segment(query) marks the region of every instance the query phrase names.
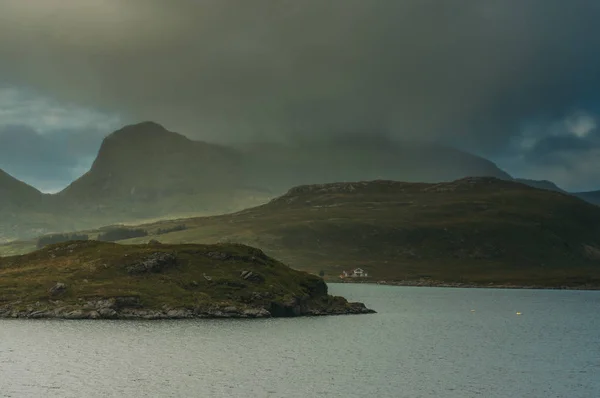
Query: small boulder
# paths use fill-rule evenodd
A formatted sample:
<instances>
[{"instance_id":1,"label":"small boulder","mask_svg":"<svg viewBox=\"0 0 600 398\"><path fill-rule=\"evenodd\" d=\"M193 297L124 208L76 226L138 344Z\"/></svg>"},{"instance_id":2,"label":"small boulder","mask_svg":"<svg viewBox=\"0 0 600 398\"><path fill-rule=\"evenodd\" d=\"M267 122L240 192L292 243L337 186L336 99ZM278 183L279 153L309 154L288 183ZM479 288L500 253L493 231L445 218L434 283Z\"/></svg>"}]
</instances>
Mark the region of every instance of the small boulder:
<instances>
[{"instance_id":1,"label":"small boulder","mask_svg":"<svg viewBox=\"0 0 600 398\"><path fill-rule=\"evenodd\" d=\"M126 268L127 272L131 274L136 274L150 272L160 272L165 269L176 265L176 258L174 254L168 253L162 253L158 252L152 254L145 258L131 265Z\"/></svg>"},{"instance_id":2,"label":"small boulder","mask_svg":"<svg viewBox=\"0 0 600 398\"><path fill-rule=\"evenodd\" d=\"M118 297L114 297L114 303L113 308L140 308L142 305L138 296L120 296Z\"/></svg>"},{"instance_id":3,"label":"small boulder","mask_svg":"<svg viewBox=\"0 0 600 398\"><path fill-rule=\"evenodd\" d=\"M256 318L266 318L271 316L270 312L263 308L248 308L243 311L242 314L247 317Z\"/></svg>"},{"instance_id":4,"label":"small boulder","mask_svg":"<svg viewBox=\"0 0 600 398\"><path fill-rule=\"evenodd\" d=\"M28 318L36 319L49 317L51 314L50 312L46 311L37 311L30 313L28 316Z\"/></svg>"},{"instance_id":5,"label":"small boulder","mask_svg":"<svg viewBox=\"0 0 600 398\"><path fill-rule=\"evenodd\" d=\"M168 311L167 310L166 317L172 319L176 319L191 318L192 316L192 312L186 309L172 309Z\"/></svg>"},{"instance_id":6,"label":"small boulder","mask_svg":"<svg viewBox=\"0 0 600 398\"><path fill-rule=\"evenodd\" d=\"M105 307L98 310L98 314L103 318L111 319L116 317L117 316L117 312L111 308Z\"/></svg>"},{"instance_id":7,"label":"small boulder","mask_svg":"<svg viewBox=\"0 0 600 398\"><path fill-rule=\"evenodd\" d=\"M259 283L264 281L264 277L261 275L255 272L249 271L242 271L240 275L242 279L253 282L255 282Z\"/></svg>"},{"instance_id":8,"label":"small boulder","mask_svg":"<svg viewBox=\"0 0 600 398\"><path fill-rule=\"evenodd\" d=\"M66 284L59 282L49 289L49 293L52 297L53 296L59 295L65 292L67 288Z\"/></svg>"},{"instance_id":9,"label":"small boulder","mask_svg":"<svg viewBox=\"0 0 600 398\"><path fill-rule=\"evenodd\" d=\"M233 257L229 254L224 252L210 252L206 254L208 257L219 260L227 260Z\"/></svg>"},{"instance_id":10,"label":"small boulder","mask_svg":"<svg viewBox=\"0 0 600 398\"><path fill-rule=\"evenodd\" d=\"M88 318L88 314L81 310L74 310L63 315L64 318L67 319L84 319Z\"/></svg>"}]
</instances>

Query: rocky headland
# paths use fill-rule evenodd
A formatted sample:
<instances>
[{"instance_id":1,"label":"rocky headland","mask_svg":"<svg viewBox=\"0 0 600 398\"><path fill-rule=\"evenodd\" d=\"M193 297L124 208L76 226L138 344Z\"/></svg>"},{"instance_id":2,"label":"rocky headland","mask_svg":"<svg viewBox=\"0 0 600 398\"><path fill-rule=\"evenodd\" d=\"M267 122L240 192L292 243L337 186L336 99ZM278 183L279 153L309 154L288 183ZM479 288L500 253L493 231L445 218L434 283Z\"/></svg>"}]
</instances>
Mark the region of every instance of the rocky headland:
<instances>
[{"instance_id":1,"label":"rocky headland","mask_svg":"<svg viewBox=\"0 0 600 398\"><path fill-rule=\"evenodd\" d=\"M0 258L0 318L119 319L251 318L313 316L374 313L362 303L350 303L346 299L329 295L326 283L317 276L292 269L266 255L260 250L245 245L132 245L128 246L96 241L80 241L53 245L26 255Z\"/></svg>"}]
</instances>

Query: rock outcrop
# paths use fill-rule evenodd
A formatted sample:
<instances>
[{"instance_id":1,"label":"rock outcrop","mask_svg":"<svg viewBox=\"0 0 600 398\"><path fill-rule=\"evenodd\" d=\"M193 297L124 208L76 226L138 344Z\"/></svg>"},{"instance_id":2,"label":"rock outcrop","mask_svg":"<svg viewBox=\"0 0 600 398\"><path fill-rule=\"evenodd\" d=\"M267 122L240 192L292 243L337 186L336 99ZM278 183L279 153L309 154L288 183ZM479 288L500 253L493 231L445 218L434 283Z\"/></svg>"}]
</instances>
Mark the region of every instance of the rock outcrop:
<instances>
[{"instance_id":1,"label":"rock outcrop","mask_svg":"<svg viewBox=\"0 0 600 398\"><path fill-rule=\"evenodd\" d=\"M127 267L127 272L130 274L136 274L148 272L161 272L166 268L171 267L176 265L176 258L173 254L157 252Z\"/></svg>"},{"instance_id":2,"label":"rock outcrop","mask_svg":"<svg viewBox=\"0 0 600 398\"><path fill-rule=\"evenodd\" d=\"M59 282L49 289L49 294L52 296L56 296L61 294L65 292L67 287L66 286L64 283Z\"/></svg>"},{"instance_id":3,"label":"rock outcrop","mask_svg":"<svg viewBox=\"0 0 600 398\"><path fill-rule=\"evenodd\" d=\"M56 302L41 308L19 308L18 303L5 305L0 308L0 318L10 318L43 319L54 318L75 320L82 319L143 319L147 320L168 319L225 318L262 318L337 315L376 313L361 303L348 303L342 298L335 298L331 300L317 300L313 302L309 297L303 298L293 298L285 302L273 301L266 301L264 305L268 307L247 305L233 306L228 304L224 306L215 305L186 308L173 308L166 306L160 309L146 309L134 300L127 298L125 305L120 298L111 298L94 300L79 304L66 306L61 302Z\"/></svg>"}]
</instances>

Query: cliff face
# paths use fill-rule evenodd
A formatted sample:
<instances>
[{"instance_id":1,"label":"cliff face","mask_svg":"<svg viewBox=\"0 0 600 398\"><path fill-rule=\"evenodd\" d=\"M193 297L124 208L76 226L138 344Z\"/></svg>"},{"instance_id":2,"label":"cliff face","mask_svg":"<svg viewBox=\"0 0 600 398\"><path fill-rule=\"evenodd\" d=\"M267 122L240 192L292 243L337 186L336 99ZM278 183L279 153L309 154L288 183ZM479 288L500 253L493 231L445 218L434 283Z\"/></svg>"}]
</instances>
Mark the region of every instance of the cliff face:
<instances>
[{"instance_id":1,"label":"cliff face","mask_svg":"<svg viewBox=\"0 0 600 398\"><path fill-rule=\"evenodd\" d=\"M344 298L328 296L326 283L319 277L292 269L267 256L260 250L241 245L150 245L128 246L90 241L79 241L50 246L42 250L23 256L0 258L0 289L4 292L0 299L0 316L22 318L115 319L237 318L291 317L298 316L371 313L362 303L348 303Z\"/></svg>"}]
</instances>

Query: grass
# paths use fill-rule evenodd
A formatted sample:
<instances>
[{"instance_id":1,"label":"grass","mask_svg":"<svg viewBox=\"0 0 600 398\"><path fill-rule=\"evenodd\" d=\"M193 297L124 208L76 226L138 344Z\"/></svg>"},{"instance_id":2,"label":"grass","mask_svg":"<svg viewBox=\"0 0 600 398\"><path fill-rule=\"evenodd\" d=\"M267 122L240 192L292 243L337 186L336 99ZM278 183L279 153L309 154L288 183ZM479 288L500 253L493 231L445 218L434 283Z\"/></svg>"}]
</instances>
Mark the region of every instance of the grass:
<instances>
[{"instance_id":1,"label":"grass","mask_svg":"<svg viewBox=\"0 0 600 398\"><path fill-rule=\"evenodd\" d=\"M250 293L269 293L273 301L284 301L291 297L304 297L324 285L320 277L294 270L265 255L260 250L241 245L121 245L113 243L90 241L76 241L53 245L25 255L0 258L0 305L18 302L22 307L50 300L49 289L59 282L67 285L67 291L58 298L67 305L75 305L82 300L128 296L138 297L145 308L156 309L163 306L192 308L211 305L243 305ZM166 253L175 256L177 264L158 272L147 272L132 274L127 268L157 253ZM261 276L263 281L248 281L241 278L241 271L250 271ZM221 257L210 254L219 253Z\"/></svg>"},{"instance_id":2,"label":"grass","mask_svg":"<svg viewBox=\"0 0 600 398\"><path fill-rule=\"evenodd\" d=\"M169 244L218 243L237 242L257 247L294 268L316 274L323 269L329 280L335 279L342 271L358 267L366 268L372 279L390 281L428 279L450 282L558 286L600 285L600 208L565 194L536 189L517 183L488 178L458 180L451 183L431 184L382 181L317 185L300 187L265 205L228 215L159 222L140 226L149 232L149 237L122 241L127 244L142 244L153 238ZM187 229L157 236L158 230L170 228L183 223ZM25 250L30 246L26 243L14 243L0 250Z\"/></svg>"},{"instance_id":3,"label":"grass","mask_svg":"<svg viewBox=\"0 0 600 398\"><path fill-rule=\"evenodd\" d=\"M539 284L550 286L569 284L600 284L600 257L588 254L586 247L600 248L600 209L568 195L535 189L516 183L485 178L460 180L452 183L434 184L395 183L386 181L352 184L332 184L300 188L266 205L231 215L186 220L187 230L159 236L161 242L239 242L259 247L293 267L315 273L324 270L328 278L337 277L344 268L365 267L375 280L412 280L425 277L449 282ZM150 230L168 227L170 222L145 226ZM131 243L144 241L140 239L126 242Z\"/></svg>"}]
</instances>

